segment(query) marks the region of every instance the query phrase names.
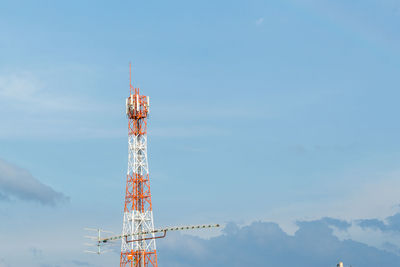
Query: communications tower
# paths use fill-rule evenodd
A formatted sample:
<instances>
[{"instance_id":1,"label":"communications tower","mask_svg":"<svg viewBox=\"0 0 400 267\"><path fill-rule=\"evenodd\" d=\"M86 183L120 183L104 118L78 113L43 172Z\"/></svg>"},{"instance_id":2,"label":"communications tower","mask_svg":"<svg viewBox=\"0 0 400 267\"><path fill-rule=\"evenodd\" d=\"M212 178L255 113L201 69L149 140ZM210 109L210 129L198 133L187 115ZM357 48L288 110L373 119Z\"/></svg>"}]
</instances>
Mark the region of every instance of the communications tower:
<instances>
[{"instance_id":1,"label":"communications tower","mask_svg":"<svg viewBox=\"0 0 400 267\"><path fill-rule=\"evenodd\" d=\"M126 114L129 120L128 127L128 164L122 234L110 236L102 237L101 232L112 233L98 228L85 228L85 230L97 232L96 236L84 236L95 242L94 244L85 244L89 246L96 246L98 250L84 250L88 253L94 253L99 255L107 251L102 251L102 247L120 239L122 239L120 259L120 267L157 267L156 239L166 237L167 231L177 231L201 229L220 227L219 224L168 227L154 229L147 156L147 119L149 111L149 97L140 95L139 88L132 87L131 74L131 64L130 66L130 94L126 101Z\"/></svg>"},{"instance_id":2,"label":"communications tower","mask_svg":"<svg viewBox=\"0 0 400 267\"><path fill-rule=\"evenodd\" d=\"M123 223L123 228L122 235L126 237L122 239L120 261L120 267L148 267L150 266L157 267L157 259L151 198L147 153L147 119L149 111L149 97L140 95L139 88L133 88L131 78L131 64L130 66L130 94L126 101L126 113L129 121L128 128L128 164Z\"/></svg>"}]
</instances>

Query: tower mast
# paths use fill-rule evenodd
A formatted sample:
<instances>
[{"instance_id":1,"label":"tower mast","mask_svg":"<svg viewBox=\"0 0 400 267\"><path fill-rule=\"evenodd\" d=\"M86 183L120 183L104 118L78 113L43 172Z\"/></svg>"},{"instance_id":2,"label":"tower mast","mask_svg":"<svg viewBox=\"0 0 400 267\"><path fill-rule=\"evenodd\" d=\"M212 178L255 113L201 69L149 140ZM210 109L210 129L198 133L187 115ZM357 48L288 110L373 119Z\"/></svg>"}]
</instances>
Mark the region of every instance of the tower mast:
<instances>
[{"instance_id":1,"label":"tower mast","mask_svg":"<svg viewBox=\"0 0 400 267\"><path fill-rule=\"evenodd\" d=\"M149 175L147 156L147 118L149 111L149 97L140 95L139 88L132 87L131 74L131 64L130 67L130 94L126 101L126 113L129 121L128 126L128 164L124 211L122 235L126 238L122 238L120 262L120 267L157 267L157 259L153 217L150 188Z\"/></svg>"},{"instance_id":2,"label":"tower mast","mask_svg":"<svg viewBox=\"0 0 400 267\"><path fill-rule=\"evenodd\" d=\"M149 97L140 95L139 88L134 88L132 84L131 73L131 63L130 65L130 92L129 96L126 100L126 114L128 118L128 166L124 209L122 234L105 237L101 237L101 232L112 233L101 229L85 228L87 230L97 232L96 236L85 236L96 243L87 245L97 247L97 251L84 250L88 253L100 254L107 251L101 250L104 245L111 244L115 241L121 239L120 267L157 267L157 261L156 244L155 239L164 238L168 231L176 231L202 229L207 229L221 226L218 224L183 226L179 226L155 229L154 227L147 156L147 119L149 111Z\"/></svg>"}]
</instances>

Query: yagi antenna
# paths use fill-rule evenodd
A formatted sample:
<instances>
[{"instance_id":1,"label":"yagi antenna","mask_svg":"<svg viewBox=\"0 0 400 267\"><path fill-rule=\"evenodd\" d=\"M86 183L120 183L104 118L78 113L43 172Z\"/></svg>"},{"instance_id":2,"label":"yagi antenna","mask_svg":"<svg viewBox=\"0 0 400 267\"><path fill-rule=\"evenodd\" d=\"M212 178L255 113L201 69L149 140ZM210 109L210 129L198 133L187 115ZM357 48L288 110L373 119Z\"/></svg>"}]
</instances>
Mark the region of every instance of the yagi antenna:
<instances>
[{"instance_id":1,"label":"yagi antenna","mask_svg":"<svg viewBox=\"0 0 400 267\"><path fill-rule=\"evenodd\" d=\"M221 226L218 224L211 224L209 225L195 225L185 226L169 227L151 230L150 231L128 234L115 235L104 237L100 236L102 232L107 233L112 233L112 232L99 229L90 229L90 231L97 231L97 236L86 236L84 237L89 238L94 242L90 244L84 244L88 246L97 247L97 251L89 251L87 250L84 252L97 254L99 255L106 252L111 250L102 250L102 247L107 244L117 240L124 240L126 243L139 242L146 240L152 240L166 237L167 232L172 231L194 230L198 229L217 228ZM155 236L156 233L162 233L162 235Z\"/></svg>"},{"instance_id":2,"label":"yagi antenna","mask_svg":"<svg viewBox=\"0 0 400 267\"><path fill-rule=\"evenodd\" d=\"M109 250L102 250L102 248L100 240L102 239L101 234L102 233L109 233L113 234L113 232L100 229L101 228L84 228L84 230L93 232L97 232L95 236L84 236L84 237L89 239L94 243L84 243L85 246L92 247L97 247L96 251L88 250L84 250L85 253L99 254L97 255L111 251Z\"/></svg>"}]
</instances>

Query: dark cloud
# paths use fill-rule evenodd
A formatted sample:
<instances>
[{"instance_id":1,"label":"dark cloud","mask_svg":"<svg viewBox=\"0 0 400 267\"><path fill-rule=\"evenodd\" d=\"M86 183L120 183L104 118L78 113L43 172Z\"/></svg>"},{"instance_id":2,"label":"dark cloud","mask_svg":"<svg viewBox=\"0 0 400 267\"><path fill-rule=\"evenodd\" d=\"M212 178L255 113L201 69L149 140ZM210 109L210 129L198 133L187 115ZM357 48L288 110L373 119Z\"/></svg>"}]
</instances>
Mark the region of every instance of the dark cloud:
<instances>
[{"instance_id":1,"label":"dark cloud","mask_svg":"<svg viewBox=\"0 0 400 267\"><path fill-rule=\"evenodd\" d=\"M222 232L229 235L233 234L236 234L239 230L240 228L237 226L238 225L232 222L230 222L226 224L222 231L224 231Z\"/></svg>"},{"instance_id":2,"label":"dark cloud","mask_svg":"<svg viewBox=\"0 0 400 267\"><path fill-rule=\"evenodd\" d=\"M6 195L0 192L0 202L3 201L5 202L6 200L7 202L10 201L10 198Z\"/></svg>"},{"instance_id":3,"label":"dark cloud","mask_svg":"<svg viewBox=\"0 0 400 267\"><path fill-rule=\"evenodd\" d=\"M400 213L398 213L394 215L387 218L386 219L387 222L390 229L390 230L395 231L400 231Z\"/></svg>"},{"instance_id":4,"label":"dark cloud","mask_svg":"<svg viewBox=\"0 0 400 267\"><path fill-rule=\"evenodd\" d=\"M201 238L174 233L168 234L168 239L158 241L159 253L159 262L168 267L177 267L190 266L194 267L207 266L211 267L218 266L227 266L234 267L238 266L267 267L279 266L284 267L335 266L340 261L345 262L345 266L361 267L374 267L378 266L393 267L400 267L400 256L388 251L380 250L352 240L339 240L333 233L332 225L341 229L348 229L349 223L331 218L325 218L320 220L305 222L298 222L299 229L293 236L286 234L276 223L256 222L241 228L231 223L227 225L223 235L206 240ZM395 249L392 245L391 249Z\"/></svg>"},{"instance_id":5,"label":"dark cloud","mask_svg":"<svg viewBox=\"0 0 400 267\"><path fill-rule=\"evenodd\" d=\"M351 228L351 223L350 223L346 221L333 218L327 217L323 218L322 217L321 221L326 223L328 225L333 226L341 230L347 230L350 226Z\"/></svg>"},{"instance_id":6,"label":"dark cloud","mask_svg":"<svg viewBox=\"0 0 400 267\"><path fill-rule=\"evenodd\" d=\"M356 223L361 227L365 229L367 228L375 230L387 231L400 232L400 213L396 213L395 215L387 217L385 220L373 219L366 219L358 220Z\"/></svg>"},{"instance_id":7,"label":"dark cloud","mask_svg":"<svg viewBox=\"0 0 400 267\"><path fill-rule=\"evenodd\" d=\"M352 224L346 221L328 217L325 217L316 221L298 221L297 224L299 226L305 226L310 224L311 223L317 223L323 226L333 226L339 229L344 231L348 229L351 225Z\"/></svg>"},{"instance_id":8,"label":"dark cloud","mask_svg":"<svg viewBox=\"0 0 400 267\"><path fill-rule=\"evenodd\" d=\"M383 249L390 252L394 253L398 255L400 255L400 248L396 245L392 243L388 242L384 242L382 245Z\"/></svg>"},{"instance_id":9,"label":"dark cloud","mask_svg":"<svg viewBox=\"0 0 400 267\"><path fill-rule=\"evenodd\" d=\"M379 230L383 231L387 230L387 226L383 221L376 219L362 219L364 220L360 220L356 221L357 224L364 229L369 228L375 230Z\"/></svg>"},{"instance_id":10,"label":"dark cloud","mask_svg":"<svg viewBox=\"0 0 400 267\"><path fill-rule=\"evenodd\" d=\"M40 203L44 205L54 205L60 202L68 200L68 197L61 193L56 191L49 186L44 184L32 176L28 171L6 162L0 159L0 200L7 200L11 197L27 201L35 201Z\"/></svg>"}]
</instances>

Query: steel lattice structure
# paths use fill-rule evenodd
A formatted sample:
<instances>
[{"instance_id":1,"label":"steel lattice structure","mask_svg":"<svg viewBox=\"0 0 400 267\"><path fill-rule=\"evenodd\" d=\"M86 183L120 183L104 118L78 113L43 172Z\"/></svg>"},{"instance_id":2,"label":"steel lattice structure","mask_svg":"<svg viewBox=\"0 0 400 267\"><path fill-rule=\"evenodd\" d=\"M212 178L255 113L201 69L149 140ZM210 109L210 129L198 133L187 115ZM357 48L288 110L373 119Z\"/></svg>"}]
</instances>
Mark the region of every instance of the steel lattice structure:
<instances>
[{"instance_id":1,"label":"steel lattice structure","mask_svg":"<svg viewBox=\"0 0 400 267\"><path fill-rule=\"evenodd\" d=\"M122 238L120 263L120 267L148 267L150 266L157 267L157 259L153 217L151 198L147 155L147 118L149 111L149 97L144 96L139 94L139 88L133 88L130 74L130 94L126 101L126 113L129 120L128 145L129 152L128 157L128 165L127 176L122 235L126 238Z\"/></svg>"},{"instance_id":2,"label":"steel lattice structure","mask_svg":"<svg viewBox=\"0 0 400 267\"><path fill-rule=\"evenodd\" d=\"M98 250L84 250L88 253L101 254L111 250L102 250L103 246L112 242L122 239L120 259L120 267L157 267L156 239L165 237L168 231L176 231L202 229L207 229L221 226L218 224L169 227L156 229L154 227L150 187L147 154L147 119L149 111L149 97L140 95L139 88L133 88L131 80L131 65L130 68L130 94L126 101L126 113L129 121L128 128L128 165L125 198L122 234L105 237L100 236L102 232L109 233L113 233L101 229L85 228L85 230L98 232L96 236L84 236L95 242L94 244L85 244L89 246L96 246Z\"/></svg>"}]
</instances>

